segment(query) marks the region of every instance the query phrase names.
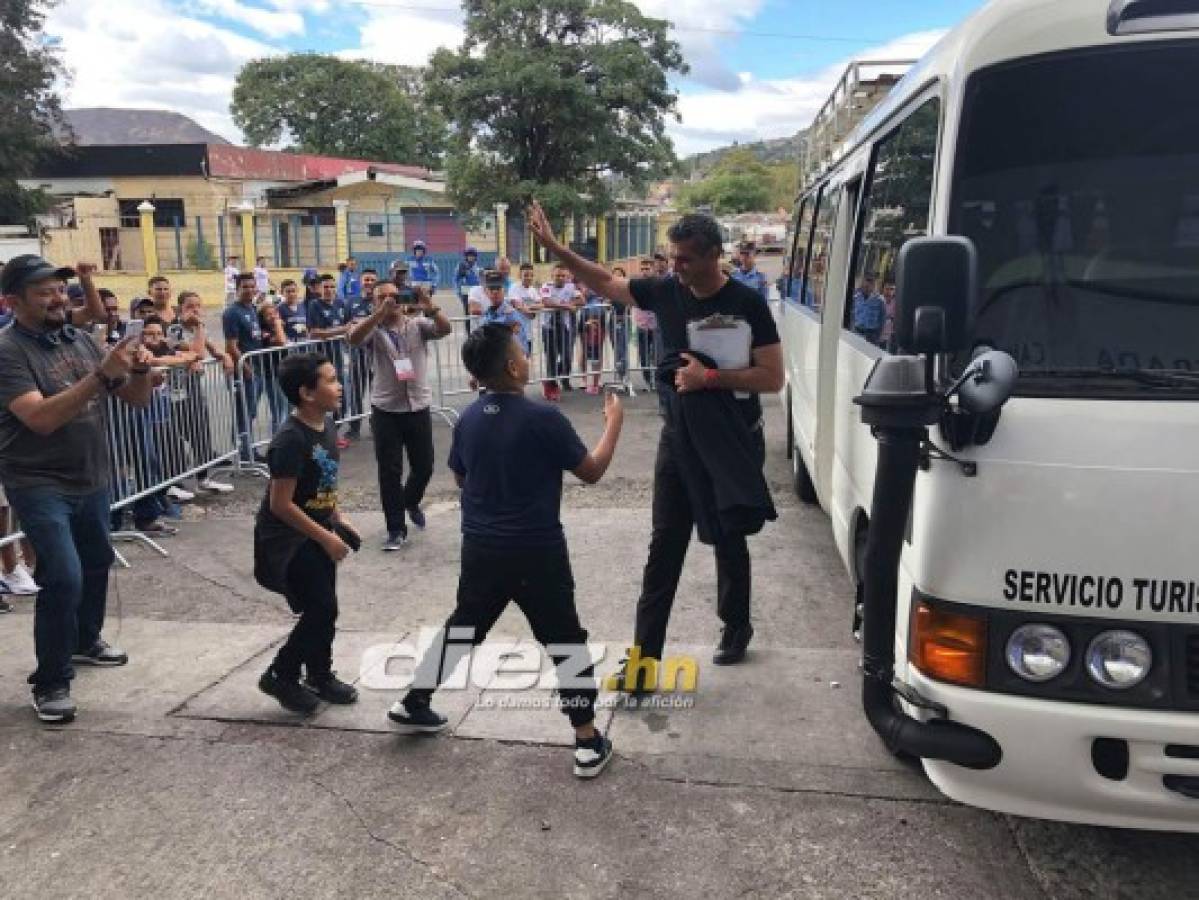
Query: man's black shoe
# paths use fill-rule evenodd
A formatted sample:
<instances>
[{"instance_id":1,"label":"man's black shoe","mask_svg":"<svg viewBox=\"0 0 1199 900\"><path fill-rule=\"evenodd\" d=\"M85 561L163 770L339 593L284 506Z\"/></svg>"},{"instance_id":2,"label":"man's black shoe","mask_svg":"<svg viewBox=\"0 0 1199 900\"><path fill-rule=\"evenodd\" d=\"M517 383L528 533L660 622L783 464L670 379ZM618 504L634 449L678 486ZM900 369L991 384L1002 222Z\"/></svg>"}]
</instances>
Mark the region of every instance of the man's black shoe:
<instances>
[{"instance_id":1,"label":"man's black shoe","mask_svg":"<svg viewBox=\"0 0 1199 900\"><path fill-rule=\"evenodd\" d=\"M279 678L273 669L268 669L261 677L258 684L260 690L273 697L287 710L307 715L312 713L319 707L319 702L316 696L310 691L304 688L298 681L287 681Z\"/></svg>"},{"instance_id":2,"label":"man's black shoe","mask_svg":"<svg viewBox=\"0 0 1199 900\"><path fill-rule=\"evenodd\" d=\"M399 726L400 733L416 734L430 734L437 733L445 729L448 724L448 720L431 709L430 705L402 700L396 702L388 712L388 718Z\"/></svg>"},{"instance_id":3,"label":"man's black shoe","mask_svg":"<svg viewBox=\"0 0 1199 900\"><path fill-rule=\"evenodd\" d=\"M738 663L745 659L747 648L754 633L752 625L748 624L736 628L727 626L723 629L720 643L713 656L713 663L719 665L729 665Z\"/></svg>"},{"instance_id":4,"label":"man's black shoe","mask_svg":"<svg viewBox=\"0 0 1199 900\"><path fill-rule=\"evenodd\" d=\"M635 678L630 679L628 671L628 658L622 661L620 669L604 680L604 689L624 694L630 699L635 700L649 696L655 692L658 660L644 658ZM652 664L652 670L647 672L645 663ZM647 683L652 679L654 684Z\"/></svg>"},{"instance_id":5,"label":"man's black shoe","mask_svg":"<svg viewBox=\"0 0 1199 900\"><path fill-rule=\"evenodd\" d=\"M306 688L328 703L340 705L348 705L356 702L359 695L355 687L338 679L335 673L331 672L326 674L307 678L304 684Z\"/></svg>"}]
</instances>

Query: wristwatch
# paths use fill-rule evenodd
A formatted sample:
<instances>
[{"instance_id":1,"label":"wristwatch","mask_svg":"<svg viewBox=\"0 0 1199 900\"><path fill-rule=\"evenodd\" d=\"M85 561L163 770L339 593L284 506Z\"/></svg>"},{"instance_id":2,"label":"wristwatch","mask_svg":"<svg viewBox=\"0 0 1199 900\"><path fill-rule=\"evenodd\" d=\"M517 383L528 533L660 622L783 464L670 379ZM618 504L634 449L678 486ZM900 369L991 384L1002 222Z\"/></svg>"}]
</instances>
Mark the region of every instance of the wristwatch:
<instances>
[{"instance_id":1,"label":"wristwatch","mask_svg":"<svg viewBox=\"0 0 1199 900\"><path fill-rule=\"evenodd\" d=\"M98 378L107 393L112 393L122 385L124 379L118 378L110 378L104 375L100 369L96 369L92 374Z\"/></svg>"}]
</instances>

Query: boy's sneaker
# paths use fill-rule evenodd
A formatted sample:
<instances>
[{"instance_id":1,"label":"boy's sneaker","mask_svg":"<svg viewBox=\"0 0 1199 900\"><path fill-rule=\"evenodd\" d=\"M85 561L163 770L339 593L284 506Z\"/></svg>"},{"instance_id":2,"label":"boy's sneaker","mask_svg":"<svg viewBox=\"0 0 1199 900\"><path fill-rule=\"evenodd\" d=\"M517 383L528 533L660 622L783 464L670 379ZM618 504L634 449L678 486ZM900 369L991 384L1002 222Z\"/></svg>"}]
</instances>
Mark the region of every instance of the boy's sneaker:
<instances>
[{"instance_id":1,"label":"boy's sneaker","mask_svg":"<svg viewBox=\"0 0 1199 900\"><path fill-rule=\"evenodd\" d=\"M336 677L336 673L332 672L317 676L310 676L305 680L304 685L307 689L326 702L339 705L347 705L355 703L358 698L358 693L355 687L342 681Z\"/></svg>"},{"instance_id":2,"label":"boy's sneaker","mask_svg":"<svg viewBox=\"0 0 1199 900\"><path fill-rule=\"evenodd\" d=\"M387 552L398 551L407 543L407 536L405 532L389 532L387 537L382 546L382 550Z\"/></svg>"},{"instance_id":3,"label":"boy's sneaker","mask_svg":"<svg viewBox=\"0 0 1199 900\"><path fill-rule=\"evenodd\" d=\"M210 477L198 482L197 487L202 490L222 494L234 492L234 486L230 484L219 481Z\"/></svg>"},{"instance_id":4,"label":"boy's sneaker","mask_svg":"<svg viewBox=\"0 0 1199 900\"><path fill-rule=\"evenodd\" d=\"M180 502L187 502L195 499L195 494L178 485L173 485L167 489L167 496L173 500Z\"/></svg>"},{"instance_id":5,"label":"boy's sneaker","mask_svg":"<svg viewBox=\"0 0 1199 900\"><path fill-rule=\"evenodd\" d=\"M444 730L448 724L448 720L434 711L426 704L414 703L410 704L404 700L395 702L388 713L388 719L400 726L399 731L403 733L414 734L433 734Z\"/></svg>"},{"instance_id":6,"label":"boy's sneaker","mask_svg":"<svg viewBox=\"0 0 1199 900\"><path fill-rule=\"evenodd\" d=\"M34 580L27 568L19 562L11 573L0 575L0 593L7 592L20 596L24 596L36 594L40 591L40 587Z\"/></svg>"},{"instance_id":7,"label":"boy's sneaker","mask_svg":"<svg viewBox=\"0 0 1199 900\"><path fill-rule=\"evenodd\" d=\"M35 688L32 697L32 704L40 720L47 723L66 723L72 721L75 717L77 709L67 687L54 687L52 688Z\"/></svg>"},{"instance_id":8,"label":"boy's sneaker","mask_svg":"<svg viewBox=\"0 0 1199 900\"><path fill-rule=\"evenodd\" d=\"M427 522L425 515L419 506L414 506L407 509L408 516L415 527L422 530L425 529Z\"/></svg>"},{"instance_id":9,"label":"boy's sneaker","mask_svg":"<svg viewBox=\"0 0 1199 900\"><path fill-rule=\"evenodd\" d=\"M112 646L100 638L90 648L83 650L77 650L72 656L72 662L77 664L104 667L112 667L125 665L129 661L126 653L118 648Z\"/></svg>"},{"instance_id":10,"label":"boy's sneaker","mask_svg":"<svg viewBox=\"0 0 1199 900\"><path fill-rule=\"evenodd\" d=\"M178 529L174 527L161 522L156 521L143 525L139 525L135 523L135 530L148 536L161 537L173 536L178 534Z\"/></svg>"},{"instance_id":11,"label":"boy's sneaker","mask_svg":"<svg viewBox=\"0 0 1199 900\"><path fill-rule=\"evenodd\" d=\"M273 697L286 709L293 712L304 714L310 714L318 708L319 704L317 696L302 686L298 681L286 681L278 677L273 669L268 669L261 677L258 684L260 690Z\"/></svg>"},{"instance_id":12,"label":"boy's sneaker","mask_svg":"<svg viewBox=\"0 0 1199 900\"><path fill-rule=\"evenodd\" d=\"M597 730L595 736L589 739L577 739L574 754L574 774L581 778L594 778L601 773L612 758L612 745L610 740Z\"/></svg>"}]
</instances>

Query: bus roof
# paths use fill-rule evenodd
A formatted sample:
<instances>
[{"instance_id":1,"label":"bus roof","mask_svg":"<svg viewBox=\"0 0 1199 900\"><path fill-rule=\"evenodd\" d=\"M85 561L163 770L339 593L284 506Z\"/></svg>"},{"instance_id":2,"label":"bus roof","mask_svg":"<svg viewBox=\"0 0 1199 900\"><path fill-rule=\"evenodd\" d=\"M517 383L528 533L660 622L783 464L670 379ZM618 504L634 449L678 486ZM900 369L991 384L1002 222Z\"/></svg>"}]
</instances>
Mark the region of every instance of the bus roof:
<instances>
[{"instance_id":1,"label":"bus roof","mask_svg":"<svg viewBox=\"0 0 1199 900\"><path fill-rule=\"evenodd\" d=\"M960 86L972 72L1006 61L1060 51L1095 46L1118 46L1136 42L1199 36L1199 0L1194 0L1194 15L1184 16L1189 27L1179 29L1177 19L1163 20L1162 29L1152 29L1152 18L1145 21L1150 30L1114 35L1108 31L1109 14L1114 10L1141 6L1136 0L994 0L947 33L896 85L889 94L848 136L833 155L832 168L870 137L932 79L945 79Z\"/></svg>"}]
</instances>

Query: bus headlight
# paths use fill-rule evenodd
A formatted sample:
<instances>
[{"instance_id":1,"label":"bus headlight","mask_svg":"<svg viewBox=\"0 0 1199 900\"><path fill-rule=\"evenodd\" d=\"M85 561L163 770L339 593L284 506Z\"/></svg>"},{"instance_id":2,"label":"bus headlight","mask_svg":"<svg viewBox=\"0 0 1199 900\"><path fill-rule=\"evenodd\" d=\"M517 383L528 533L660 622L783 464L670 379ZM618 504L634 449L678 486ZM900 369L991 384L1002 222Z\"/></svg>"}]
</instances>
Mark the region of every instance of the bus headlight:
<instances>
[{"instance_id":1,"label":"bus headlight","mask_svg":"<svg viewBox=\"0 0 1199 900\"><path fill-rule=\"evenodd\" d=\"M1100 633L1091 642L1087 649L1085 660L1087 671L1096 682L1109 689L1122 690L1134 687L1146 678L1152 666L1152 651L1148 642L1138 634L1124 630L1114 630Z\"/></svg>"},{"instance_id":2,"label":"bus headlight","mask_svg":"<svg viewBox=\"0 0 1199 900\"><path fill-rule=\"evenodd\" d=\"M1049 681L1061 673L1068 666L1071 656L1070 644L1065 634L1056 627L1045 624L1027 624L1016 629L1007 641L1005 655L1008 666L1017 675L1027 681L1037 683Z\"/></svg>"}]
</instances>

